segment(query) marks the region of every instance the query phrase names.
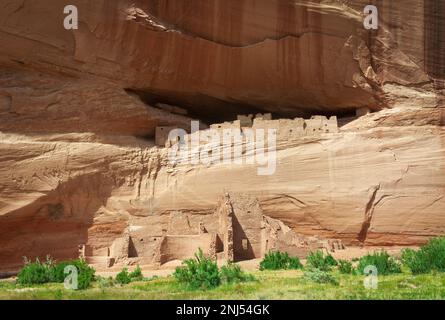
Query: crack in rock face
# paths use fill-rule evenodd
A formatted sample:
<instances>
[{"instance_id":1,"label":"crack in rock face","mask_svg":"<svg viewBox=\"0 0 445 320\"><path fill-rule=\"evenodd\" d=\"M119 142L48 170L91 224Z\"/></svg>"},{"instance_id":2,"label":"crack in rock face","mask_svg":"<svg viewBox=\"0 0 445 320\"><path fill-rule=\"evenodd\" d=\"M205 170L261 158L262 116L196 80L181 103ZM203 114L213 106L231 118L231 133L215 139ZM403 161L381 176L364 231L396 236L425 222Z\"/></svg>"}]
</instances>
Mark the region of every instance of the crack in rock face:
<instances>
[{"instance_id":1,"label":"crack in rock face","mask_svg":"<svg viewBox=\"0 0 445 320\"><path fill-rule=\"evenodd\" d=\"M373 214L376 204L375 200L378 192L379 191L381 186L380 187L380 183L378 186L374 187L373 191L369 200L367 204L366 203L365 218L362 227L358 235L358 240L363 243L366 239L368 231L371 225Z\"/></svg>"}]
</instances>

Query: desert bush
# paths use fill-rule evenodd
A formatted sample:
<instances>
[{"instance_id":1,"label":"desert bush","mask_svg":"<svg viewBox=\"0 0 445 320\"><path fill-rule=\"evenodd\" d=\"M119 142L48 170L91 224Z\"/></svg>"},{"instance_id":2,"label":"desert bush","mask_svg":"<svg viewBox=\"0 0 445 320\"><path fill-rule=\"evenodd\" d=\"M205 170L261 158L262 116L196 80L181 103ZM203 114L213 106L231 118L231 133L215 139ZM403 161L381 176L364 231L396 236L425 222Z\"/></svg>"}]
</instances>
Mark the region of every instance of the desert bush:
<instances>
[{"instance_id":1,"label":"desert bush","mask_svg":"<svg viewBox=\"0 0 445 320\"><path fill-rule=\"evenodd\" d=\"M249 281L253 281L254 277L253 276L242 271L239 265L231 263L225 266L221 267L220 274L221 282L224 283L237 283Z\"/></svg>"},{"instance_id":2,"label":"desert bush","mask_svg":"<svg viewBox=\"0 0 445 320\"><path fill-rule=\"evenodd\" d=\"M133 272L129 272L127 268L125 268L120 272L116 275L116 282L120 284L128 284L131 282L138 281L142 281L144 278L140 266L137 266L135 270Z\"/></svg>"},{"instance_id":3,"label":"desert bush","mask_svg":"<svg viewBox=\"0 0 445 320\"><path fill-rule=\"evenodd\" d=\"M307 257L307 265L309 268L318 269L322 271L330 271L332 267L336 266L338 264L336 260L329 254L325 255L323 251L321 250L317 250L313 252L310 252L308 256Z\"/></svg>"},{"instance_id":4,"label":"desert bush","mask_svg":"<svg viewBox=\"0 0 445 320\"><path fill-rule=\"evenodd\" d=\"M445 271L445 237L438 237L430 240L426 245L422 246L419 250L408 249L402 250L402 262L410 269L413 274L421 274L431 272L432 270L441 271Z\"/></svg>"},{"instance_id":5,"label":"desert bush","mask_svg":"<svg viewBox=\"0 0 445 320\"><path fill-rule=\"evenodd\" d=\"M202 250L200 249L195 255L195 259L188 259L183 262L181 267L176 268L174 273L174 277L181 283L185 285L191 289L210 289L216 287L221 283L221 279L219 270L216 262L209 258L204 255Z\"/></svg>"},{"instance_id":6,"label":"desert bush","mask_svg":"<svg viewBox=\"0 0 445 320\"><path fill-rule=\"evenodd\" d=\"M368 266L375 266L377 269L379 275L385 275L397 273L401 273L401 267L399 263L385 251L384 250L372 253L367 255L360 258L359 263L357 267L357 274L364 274L365 268Z\"/></svg>"},{"instance_id":7,"label":"desert bush","mask_svg":"<svg viewBox=\"0 0 445 320\"><path fill-rule=\"evenodd\" d=\"M78 272L78 289L80 290L87 289L95 278L95 274L96 270L88 265L85 261L81 259L76 259L78 260L74 260L69 263L73 265L77 268Z\"/></svg>"},{"instance_id":8,"label":"desert bush","mask_svg":"<svg viewBox=\"0 0 445 320\"><path fill-rule=\"evenodd\" d=\"M331 274L327 271L323 271L317 268L313 268L305 272L303 278L311 281L316 283L337 285L339 284L336 278Z\"/></svg>"},{"instance_id":9,"label":"desert bush","mask_svg":"<svg viewBox=\"0 0 445 320\"><path fill-rule=\"evenodd\" d=\"M51 268L49 270L49 281L52 282L59 283L63 283L66 276L64 272L66 266L70 265L70 263L68 262L61 262L56 264Z\"/></svg>"},{"instance_id":10,"label":"desert bush","mask_svg":"<svg viewBox=\"0 0 445 320\"><path fill-rule=\"evenodd\" d=\"M260 270L270 270L291 269L300 269L303 267L298 257L290 257L287 252L273 251L267 254L260 263Z\"/></svg>"},{"instance_id":11,"label":"desert bush","mask_svg":"<svg viewBox=\"0 0 445 320\"><path fill-rule=\"evenodd\" d=\"M405 265L410 269L413 274L421 274L428 273L432 271L432 265L427 255L422 250L404 249L401 256L402 262Z\"/></svg>"},{"instance_id":12,"label":"desert bush","mask_svg":"<svg viewBox=\"0 0 445 320\"><path fill-rule=\"evenodd\" d=\"M120 284L129 284L131 281L130 273L129 273L127 268L123 268L123 270L116 275L116 282L118 282Z\"/></svg>"},{"instance_id":13,"label":"desert bush","mask_svg":"<svg viewBox=\"0 0 445 320\"><path fill-rule=\"evenodd\" d=\"M95 269L91 267L82 259L76 259L68 261L63 261L54 265L50 270L50 281L52 282L63 283L67 275L65 272L65 268L68 266L75 266L77 270L78 274L78 289L82 290L88 288L94 279L95 273Z\"/></svg>"},{"instance_id":14,"label":"desert bush","mask_svg":"<svg viewBox=\"0 0 445 320\"><path fill-rule=\"evenodd\" d=\"M43 264L37 258L35 262L26 261L23 269L18 273L17 283L24 285L41 284L50 282L63 283L67 275L64 272L66 266L72 265L76 267L78 272L78 289L86 289L94 279L95 269L89 266L84 260L80 259L55 263L50 256L47 256L46 260Z\"/></svg>"},{"instance_id":15,"label":"desert bush","mask_svg":"<svg viewBox=\"0 0 445 320\"><path fill-rule=\"evenodd\" d=\"M131 275L129 275L132 282L135 281L142 281L144 278L142 272L142 271L139 265L138 265L134 271L129 274Z\"/></svg>"},{"instance_id":16,"label":"desert bush","mask_svg":"<svg viewBox=\"0 0 445 320\"><path fill-rule=\"evenodd\" d=\"M424 252L423 253L431 264L433 270L441 271L445 271L445 237L439 237L430 240L427 244L421 247L420 251Z\"/></svg>"},{"instance_id":17,"label":"desert bush","mask_svg":"<svg viewBox=\"0 0 445 320\"><path fill-rule=\"evenodd\" d=\"M28 261L25 257L25 264L18 274L17 279L17 283L21 285L29 285L42 284L46 283L50 281L49 272L51 266L46 263L42 263L38 258L34 262Z\"/></svg>"},{"instance_id":18,"label":"desert bush","mask_svg":"<svg viewBox=\"0 0 445 320\"><path fill-rule=\"evenodd\" d=\"M353 273L353 266L351 262L346 260L338 260L338 269L340 273L345 274L349 274Z\"/></svg>"}]
</instances>

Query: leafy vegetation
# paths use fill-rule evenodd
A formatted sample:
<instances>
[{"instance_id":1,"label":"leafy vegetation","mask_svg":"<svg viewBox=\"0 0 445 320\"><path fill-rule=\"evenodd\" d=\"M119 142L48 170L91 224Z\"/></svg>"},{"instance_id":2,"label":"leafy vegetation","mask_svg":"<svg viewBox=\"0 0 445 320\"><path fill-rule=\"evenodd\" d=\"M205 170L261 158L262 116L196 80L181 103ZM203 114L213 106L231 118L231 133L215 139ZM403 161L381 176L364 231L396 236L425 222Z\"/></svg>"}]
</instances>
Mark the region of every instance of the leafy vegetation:
<instances>
[{"instance_id":1,"label":"leafy vegetation","mask_svg":"<svg viewBox=\"0 0 445 320\"><path fill-rule=\"evenodd\" d=\"M129 273L127 268L124 268L123 270L116 275L116 282L120 284L128 284L131 282L130 273Z\"/></svg>"},{"instance_id":2,"label":"leafy vegetation","mask_svg":"<svg viewBox=\"0 0 445 320\"><path fill-rule=\"evenodd\" d=\"M368 266L375 266L378 272L378 275L386 275L400 273L402 272L400 264L384 250L378 251L367 255L360 258L357 268L357 273L363 275L365 270Z\"/></svg>"},{"instance_id":3,"label":"leafy vegetation","mask_svg":"<svg viewBox=\"0 0 445 320\"><path fill-rule=\"evenodd\" d=\"M253 276L242 271L239 265L231 263L219 269L216 262L204 255L200 248L193 259L188 259L184 261L181 267L177 267L173 275L180 284L184 285L189 289L212 289L217 287L221 284L230 284L250 281L255 280Z\"/></svg>"},{"instance_id":4,"label":"leafy vegetation","mask_svg":"<svg viewBox=\"0 0 445 320\"><path fill-rule=\"evenodd\" d=\"M188 288L193 289L209 289L214 288L220 285L221 281L220 273L216 262L209 258L204 255L202 250L200 249L195 255L195 259L188 259L183 261L183 265L175 269L174 276L180 283L185 284Z\"/></svg>"},{"instance_id":5,"label":"leafy vegetation","mask_svg":"<svg viewBox=\"0 0 445 320\"><path fill-rule=\"evenodd\" d=\"M116 275L116 282L122 285L124 284L128 284L132 282L141 281L144 279L140 266L138 265L134 271L133 272L129 272L127 268L123 268L123 270Z\"/></svg>"},{"instance_id":6,"label":"leafy vegetation","mask_svg":"<svg viewBox=\"0 0 445 320\"><path fill-rule=\"evenodd\" d=\"M339 263L329 254L325 255L323 251L321 250L317 250L313 252L310 252L308 256L307 257L307 266L310 268L317 269L323 271L330 271L332 267L336 266Z\"/></svg>"},{"instance_id":7,"label":"leafy vegetation","mask_svg":"<svg viewBox=\"0 0 445 320\"><path fill-rule=\"evenodd\" d=\"M402 251L402 260L405 265L410 269L413 274L419 274L431 272L433 270L442 272L445 271L445 237L438 237L430 240L427 244L423 246L418 250L406 249Z\"/></svg>"},{"instance_id":8,"label":"leafy vegetation","mask_svg":"<svg viewBox=\"0 0 445 320\"><path fill-rule=\"evenodd\" d=\"M48 263L44 263L40 262L38 258L33 262L27 261L25 257L25 264L18 274L17 279L17 283L21 285L27 286L31 285L48 283L50 281L49 272L51 267Z\"/></svg>"},{"instance_id":9,"label":"leafy vegetation","mask_svg":"<svg viewBox=\"0 0 445 320\"><path fill-rule=\"evenodd\" d=\"M274 251L266 254L264 258L260 263L260 270L277 270L298 269L302 269L303 267L298 257L290 257L287 252Z\"/></svg>"},{"instance_id":10,"label":"leafy vegetation","mask_svg":"<svg viewBox=\"0 0 445 320\"><path fill-rule=\"evenodd\" d=\"M77 270L78 274L78 289L85 289L89 287L91 283L94 279L95 274L95 270L87 264L84 260L80 259L74 259L76 260L65 261L55 264L49 269L49 282L63 283L67 275L65 272L65 268L68 266L75 266Z\"/></svg>"},{"instance_id":11,"label":"leafy vegetation","mask_svg":"<svg viewBox=\"0 0 445 320\"><path fill-rule=\"evenodd\" d=\"M77 268L78 272L78 289L81 290L87 289L89 287L95 276L95 269L89 266L85 261L81 259L79 259L71 261L73 265Z\"/></svg>"},{"instance_id":12,"label":"leafy vegetation","mask_svg":"<svg viewBox=\"0 0 445 320\"><path fill-rule=\"evenodd\" d=\"M142 271L139 265L138 265L134 271L130 273L130 277L132 282L137 281L142 281L144 278L142 272Z\"/></svg>"},{"instance_id":13,"label":"leafy vegetation","mask_svg":"<svg viewBox=\"0 0 445 320\"><path fill-rule=\"evenodd\" d=\"M431 272L432 266L427 255L422 250L404 249L402 252L402 260L403 264L409 268L413 274L422 274Z\"/></svg>"},{"instance_id":14,"label":"leafy vegetation","mask_svg":"<svg viewBox=\"0 0 445 320\"><path fill-rule=\"evenodd\" d=\"M221 282L230 284L233 283L237 283L249 281L253 281L255 278L250 274L248 274L243 271L242 270L238 264L234 264L232 263L225 266L221 267L220 274Z\"/></svg>"},{"instance_id":15,"label":"leafy vegetation","mask_svg":"<svg viewBox=\"0 0 445 320\"><path fill-rule=\"evenodd\" d=\"M341 274L352 274L353 272L353 266L351 262L346 260L340 260L342 259L338 260L338 269Z\"/></svg>"},{"instance_id":16,"label":"leafy vegetation","mask_svg":"<svg viewBox=\"0 0 445 320\"><path fill-rule=\"evenodd\" d=\"M61 262L52 266L49 271L49 282L59 283L63 283L66 276L64 272L66 267L70 265L71 263L67 261L65 262Z\"/></svg>"},{"instance_id":17,"label":"leafy vegetation","mask_svg":"<svg viewBox=\"0 0 445 320\"><path fill-rule=\"evenodd\" d=\"M90 267L84 260L79 259L57 263L48 256L45 262L40 262L38 258L33 263L25 259L25 265L20 271L17 277L17 283L24 286L48 283L52 282L55 283L63 283L67 275L64 273L65 267L71 265L75 266L78 272L78 289L82 290L89 287L94 278L95 272L94 268Z\"/></svg>"}]
</instances>

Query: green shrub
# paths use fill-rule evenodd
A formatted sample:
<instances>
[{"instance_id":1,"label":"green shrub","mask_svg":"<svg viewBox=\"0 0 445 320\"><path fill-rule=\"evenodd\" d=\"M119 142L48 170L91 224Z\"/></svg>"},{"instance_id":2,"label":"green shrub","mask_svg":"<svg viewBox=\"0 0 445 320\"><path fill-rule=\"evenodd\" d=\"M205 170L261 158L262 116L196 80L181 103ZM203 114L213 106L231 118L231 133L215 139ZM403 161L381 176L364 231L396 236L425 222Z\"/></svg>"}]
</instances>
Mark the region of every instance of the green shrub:
<instances>
[{"instance_id":1,"label":"green shrub","mask_svg":"<svg viewBox=\"0 0 445 320\"><path fill-rule=\"evenodd\" d=\"M142 281L144 278L142 272L142 271L139 265L138 265L134 271L129 274L131 275L129 275L132 282L135 281Z\"/></svg>"},{"instance_id":2,"label":"green shrub","mask_svg":"<svg viewBox=\"0 0 445 320\"><path fill-rule=\"evenodd\" d=\"M64 272L66 266L70 265L70 263L68 262L61 262L56 264L51 268L49 270L49 282L62 283L63 283L66 276Z\"/></svg>"},{"instance_id":3,"label":"green shrub","mask_svg":"<svg viewBox=\"0 0 445 320\"><path fill-rule=\"evenodd\" d=\"M292 269L300 269L303 267L298 257L290 257L287 252L274 251L268 253L260 263L260 270L271 270Z\"/></svg>"},{"instance_id":4,"label":"green shrub","mask_svg":"<svg viewBox=\"0 0 445 320\"><path fill-rule=\"evenodd\" d=\"M95 272L96 270L88 265L85 261L81 259L76 259L78 260L74 260L69 263L77 267L78 273L78 289L81 290L86 289L88 288L95 277Z\"/></svg>"},{"instance_id":5,"label":"green shrub","mask_svg":"<svg viewBox=\"0 0 445 320\"><path fill-rule=\"evenodd\" d=\"M338 265L338 261L330 254L328 254L325 258L325 263L332 266L336 266Z\"/></svg>"},{"instance_id":6,"label":"green shrub","mask_svg":"<svg viewBox=\"0 0 445 320\"><path fill-rule=\"evenodd\" d=\"M135 270L134 271L130 273L127 268L124 268L121 272L116 275L116 282L120 284L128 284L131 282L138 281L142 281L144 278L140 266L137 266Z\"/></svg>"},{"instance_id":7,"label":"green shrub","mask_svg":"<svg viewBox=\"0 0 445 320\"><path fill-rule=\"evenodd\" d=\"M433 269L439 271L445 271L445 237L439 237L430 240L426 245L422 246L420 250L421 250L431 264Z\"/></svg>"},{"instance_id":8,"label":"green shrub","mask_svg":"<svg viewBox=\"0 0 445 320\"><path fill-rule=\"evenodd\" d=\"M242 271L239 265L231 263L221 268L220 273L221 282L224 283L237 283L249 281L253 281L254 277L253 276Z\"/></svg>"},{"instance_id":9,"label":"green shrub","mask_svg":"<svg viewBox=\"0 0 445 320\"><path fill-rule=\"evenodd\" d=\"M337 285L339 284L336 278L331 274L329 272L320 270L320 269L315 268L309 270L305 272L303 277L306 279L316 283Z\"/></svg>"},{"instance_id":10,"label":"green shrub","mask_svg":"<svg viewBox=\"0 0 445 320\"><path fill-rule=\"evenodd\" d=\"M404 249L402 252L402 260L403 264L409 268L413 274L422 274L432 272L433 266L429 258L425 252L421 250Z\"/></svg>"},{"instance_id":11,"label":"green shrub","mask_svg":"<svg viewBox=\"0 0 445 320\"><path fill-rule=\"evenodd\" d=\"M88 288L94 279L95 273L95 269L91 267L82 259L74 259L76 260L63 261L54 265L50 270L50 281L52 282L63 283L68 275L69 274L65 274L65 268L68 266L75 266L77 270L78 274L78 289L82 290Z\"/></svg>"},{"instance_id":12,"label":"green shrub","mask_svg":"<svg viewBox=\"0 0 445 320\"><path fill-rule=\"evenodd\" d=\"M338 260L338 268L340 273L345 274L350 274L353 272L353 268L352 263L346 260Z\"/></svg>"},{"instance_id":13,"label":"green shrub","mask_svg":"<svg viewBox=\"0 0 445 320\"><path fill-rule=\"evenodd\" d=\"M120 284L129 284L131 281L130 273L129 273L127 268L124 268L123 270L116 275L116 281Z\"/></svg>"},{"instance_id":14,"label":"green shrub","mask_svg":"<svg viewBox=\"0 0 445 320\"><path fill-rule=\"evenodd\" d=\"M199 250L195 255L195 259L188 259L183 262L181 267L176 268L174 273L174 277L181 283L185 285L191 289L210 289L218 286L221 282L220 274L218 268L217 263L211 259L204 256L203 252L200 248Z\"/></svg>"},{"instance_id":15,"label":"green shrub","mask_svg":"<svg viewBox=\"0 0 445 320\"><path fill-rule=\"evenodd\" d=\"M431 272L432 270L441 271L445 271L445 237L438 237L430 240L427 244L423 246L418 250L406 249L402 251L402 262L410 269L413 274L421 274Z\"/></svg>"},{"instance_id":16,"label":"green shrub","mask_svg":"<svg viewBox=\"0 0 445 320\"><path fill-rule=\"evenodd\" d=\"M310 268L318 269L322 271L330 271L332 267L336 266L338 264L336 260L329 254L325 255L323 251L321 250L317 250L313 252L310 252L308 256L307 257L307 266Z\"/></svg>"},{"instance_id":17,"label":"green shrub","mask_svg":"<svg viewBox=\"0 0 445 320\"><path fill-rule=\"evenodd\" d=\"M29 285L42 284L46 283L50 281L49 272L50 266L45 263L41 263L38 258L33 262L27 261L25 257L25 264L18 274L17 279L17 283L21 285Z\"/></svg>"},{"instance_id":18,"label":"green shrub","mask_svg":"<svg viewBox=\"0 0 445 320\"><path fill-rule=\"evenodd\" d=\"M79 259L57 263L54 263L50 256L47 256L46 263L41 263L37 258L35 263L30 262L26 262L24 268L19 273L17 281L20 284L24 285L41 284L50 282L63 283L67 275L64 272L66 266L72 265L76 267L78 272L78 289L87 289L94 278L95 270L91 267L83 260Z\"/></svg>"},{"instance_id":19,"label":"green shrub","mask_svg":"<svg viewBox=\"0 0 445 320\"><path fill-rule=\"evenodd\" d=\"M373 266L377 267L378 275L385 275L397 273L401 273L401 267L399 263L385 251L384 250L370 254L369 254L360 258L359 263L356 271L360 274L364 274L365 268L368 266Z\"/></svg>"}]
</instances>

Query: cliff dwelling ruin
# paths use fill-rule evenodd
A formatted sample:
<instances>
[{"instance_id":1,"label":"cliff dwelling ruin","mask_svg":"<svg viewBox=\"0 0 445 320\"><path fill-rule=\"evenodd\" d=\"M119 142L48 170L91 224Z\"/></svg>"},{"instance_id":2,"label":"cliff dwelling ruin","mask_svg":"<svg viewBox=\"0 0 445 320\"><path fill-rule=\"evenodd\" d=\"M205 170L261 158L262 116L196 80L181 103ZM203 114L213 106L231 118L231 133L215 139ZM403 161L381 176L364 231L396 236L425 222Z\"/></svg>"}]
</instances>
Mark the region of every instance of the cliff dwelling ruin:
<instances>
[{"instance_id":1,"label":"cliff dwelling ruin","mask_svg":"<svg viewBox=\"0 0 445 320\"><path fill-rule=\"evenodd\" d=\"M279 220L264 215L258 199L247 194L238 194L226 193L220 197L213 213L203 216L191 215L185 212L173 211L158 226L139 220L142 226L131 225L126 228L122 236L113 241L110 247L98 248L93 245L86 245L84 251L85 257L89 263L104 267L110 267L114 265L133 265L137 264L159 266L170 261L186 259L192 257L200 248L207 255L215 259L232 262L254 259L263 257L267 252L275 250L285 251L292 255L304 258L310 250L320 249L330 252L345 249L340 240L328 239L322 237L299 235Z\"/></svg>"},{"instance_id":2,"label":"cliff dwelling ruin","mask_svg":"<svg viewBox=\"0 0 445 320\"><path fill-rule=\"evenodd\" d=\"M205 134L211 131L217 131L222 134L226 128L238 131L241 136L245 134L247 130L254 129L261 129L263 130L272 129L276 130L277 141L286 141L298 139L305 136L316 136L322 134L337 133L338 129L337 116L332 116L328 118L325 116L313 116L309 119L298 118L292 119L284 119L272 120L272 116L269 112L268 114L246 115L238 115L236 121L220 123L210 125L210 131L203 130L201 133ZM179 142L178 138L175 134L173 138L169 139L169 134L179 127L169 126L160 126L156 127L155 140L156 145L160 147L170 147ZM190 142L192 136L195 132L191 134L187 134L181 137L186 143ZM357 112L358 117L369 113L365 111Z\"/></svg>"}]
</instances>

